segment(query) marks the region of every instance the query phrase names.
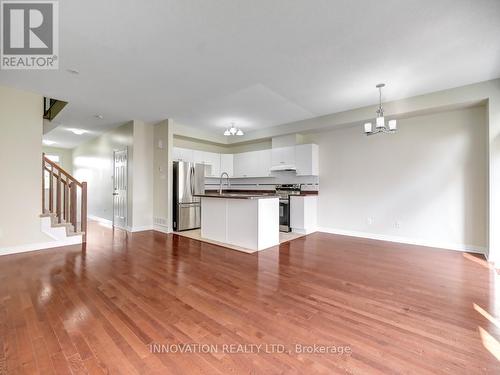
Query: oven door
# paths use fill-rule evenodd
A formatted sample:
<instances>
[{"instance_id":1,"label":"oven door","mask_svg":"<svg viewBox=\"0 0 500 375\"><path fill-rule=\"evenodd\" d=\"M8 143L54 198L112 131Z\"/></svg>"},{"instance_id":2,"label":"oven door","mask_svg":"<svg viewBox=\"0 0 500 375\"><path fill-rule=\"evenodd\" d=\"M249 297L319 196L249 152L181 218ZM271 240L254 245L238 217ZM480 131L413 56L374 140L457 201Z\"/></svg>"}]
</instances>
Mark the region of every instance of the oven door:
<instances>
[{"instance_id":1,"label":"oven door","mask_svg":"<svg viewBox=\"0 0 500 375\"><path fill-rule=\"evenodd\" d=\"M290 204L289 199L280 199L279 202L279 230L283 232L290 232Z\"/></svg>"}]
</instances>

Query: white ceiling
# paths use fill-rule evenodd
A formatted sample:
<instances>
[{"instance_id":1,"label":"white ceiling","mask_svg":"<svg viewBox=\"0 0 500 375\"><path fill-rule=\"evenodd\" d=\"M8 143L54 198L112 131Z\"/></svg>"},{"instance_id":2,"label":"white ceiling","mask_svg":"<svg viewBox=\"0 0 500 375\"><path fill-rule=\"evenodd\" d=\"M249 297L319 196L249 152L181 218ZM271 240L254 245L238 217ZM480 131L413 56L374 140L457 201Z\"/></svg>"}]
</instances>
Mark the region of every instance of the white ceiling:
<instances>
[{"instance_id":1,"label":"white ceiling","mask_svg":"<svg viewBox=\"0 0 500 375\"><path fill-rule=\"evenodd\" d=\"M0 71L0 84L27 89L70 102L56 120L63 124L45 137L59 142L59 146L72 147L81 141L131 119L151 122L171 118L184 125L220 132L233 119L245 132L377 103L376 82L386 82L385 99L392 100L500 77L500 1L496 0L335 0L148 0L60 1L60 71ZM63 128L86 128L92 132L79 137ZM66 69L78 69L79 75L68 73ZM94 117L102 113L103 121Z\"/></svg>"}]
</instances>

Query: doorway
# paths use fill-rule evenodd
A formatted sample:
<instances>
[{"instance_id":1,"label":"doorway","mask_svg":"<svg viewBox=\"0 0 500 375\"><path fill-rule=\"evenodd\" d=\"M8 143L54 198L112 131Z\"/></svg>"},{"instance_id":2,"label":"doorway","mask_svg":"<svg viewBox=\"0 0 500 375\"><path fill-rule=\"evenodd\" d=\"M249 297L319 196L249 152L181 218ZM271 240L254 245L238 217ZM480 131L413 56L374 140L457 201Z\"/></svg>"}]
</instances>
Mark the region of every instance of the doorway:
<instances>
[{"instance_id":1,"label":"doorway","mask_svg":"<svg viewBox=\"0 0 500 375\"><path fill-rule=\"evenodd\" d=\"M127 205L128 201L127 194L128 185L127 187L128 177L127 169L128 159L128 153L127 149L114 151L113 180L113 226L123 229L126 229L127 225Z\"/></svg>"}]
</instances>

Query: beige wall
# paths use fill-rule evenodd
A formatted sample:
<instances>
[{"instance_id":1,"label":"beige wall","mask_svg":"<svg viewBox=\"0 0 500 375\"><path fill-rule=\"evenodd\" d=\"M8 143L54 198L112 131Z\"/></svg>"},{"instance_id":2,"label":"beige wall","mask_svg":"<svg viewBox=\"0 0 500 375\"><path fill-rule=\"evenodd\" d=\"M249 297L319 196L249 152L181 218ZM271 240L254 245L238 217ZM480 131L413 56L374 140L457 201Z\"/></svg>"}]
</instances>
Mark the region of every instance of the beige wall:
<instances>
[{"instance_id":1,"label":"beige wall","mask_svg":"<svg viewBox=\"0 0 500 375\"><path fill-rule=\"evenodd\" d=\"M43 98L39 95L0 86L0 174L2 181L0 185L0 252L7 247L15 247L51 241L49 237L42 233L40 229L41 199L41 173Z\"/></svg>"},{"instance_id":2,"label":"beige wall","mask_svg":"<svg viewBox=\"0 0 500 375\"><path fill-rule=\"evenodd\" d=\"M267 139L267 140L260 141L240 144L234 145L230 145L227 149L227 153L234 153L232 154L239 153L253 151L261 150L270 149L272 148L272 144L271 139Z\"/></svg>"},{"instance_id":3,"label":"beige wall","mask_svg":"<svg viewBox=\"0 0 500 375\"><path fill-rule=\"evenodd\" d=\"M173 141L173 146L178 147L196 150L209 152L230 154L267 149L271 149L271 139L250 142L246 143L230 145L224 145L224 144L208 142L201 139L187 138L180 136L174 136Z\"/></svg>"},{"instance_id":4,"label":"beige wall","mask_svg":"<svg viewBox=\"0 0 500 375\"><path fill-rule=\"evenodd\" d=\"M172 230L172 163L171 155L174 140L173 131L173 123L168 119L154 125L154 173L153 177L154 181L154 196L153 205L154 227L158 231L168 232Z\"/></svg>"},{"instance_id":5,"label":"beige wall","mask_svg":"<svg viewBox=\"0 0 500 375\"><path fill-rule=\"evenodd\" d=\"M133 208L131 204L133 193L132 179L133 151L133 122L131 121L119 127L76 147L73 151L73 171L74 175L77 179L88 183L88 214L97 217L112 221L113 219L113 203L112 199L113 185L112 181L113 173L113 151L128 149L128 195L129 199L128 212L128 225L132 224L131 220L133 212Z\"/></svg>"},{"instance_id":6,"label":"beige wall","mask_svg":"<svg viewBox=\"0 0 500 375\"><path fill-rule=\"evenodd\" d=\"M220 153L227 153L226 147L222 145L195 139L187 138L176 136L174 136L173 141L173 146L183 148L196 150L209 152Z\"/></svg>"},{"instance_id":7,"label":"beige wall","mask_svg":"<svg viewBox=\"0 0 500 375\"><path fill-rule=\"evenodd\" d=\"M69 173L72 174L73 172L72 149L60 148L56 147L42 146L42 152L49 155L58 155L60 158L60 166Z\"/></svg>"},{"instance_id":8,"label":"beige wall","mask_svg":"<svg viewBox=\"0 0 500 375\"><path fill-rule=\"evenodd\" d=\"M399 132L389 135L364 136L361 125L306 135L305 141L319 144L320 154L320 186L318 224L323 229L342 233L386 237L412 242L433 244L451 248L467 247L482 251L487 245L487 120L485 106L399 120Z\"/></svg>"},{"instance_id":9,"label":"beige wall","mask_svg":"<svg viewBox=\"0 0 500 375\"><path fill-rule=\"evenodd\" d=\"M133 213L131 230L135 231L148 229L152 229L153 223L153 176L154 150L153 148L154 126L140 121L133 121L133 172L132 181L133 191L131 204Z\"/></svg>"}]
</instances>

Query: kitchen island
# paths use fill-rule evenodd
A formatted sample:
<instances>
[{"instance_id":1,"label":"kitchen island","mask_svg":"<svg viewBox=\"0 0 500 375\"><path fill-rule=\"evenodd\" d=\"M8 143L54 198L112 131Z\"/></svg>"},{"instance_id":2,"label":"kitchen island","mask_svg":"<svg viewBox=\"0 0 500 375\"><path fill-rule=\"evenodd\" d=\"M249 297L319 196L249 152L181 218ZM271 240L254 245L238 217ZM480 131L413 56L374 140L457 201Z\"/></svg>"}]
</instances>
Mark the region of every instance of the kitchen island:
<instances>
[{"instance_id":1,"label":"kitchen island","mask_svg":"<svg viewBox=\"0 0 500 375\"><path fill-rule=\"evenodd\" d=\"M246 249L250 252L262 250L279 244L279 197L273 194L211 193L195 195L201 198L201 237L224 244L228 244Z\"/></svg>"}]
</instances>

